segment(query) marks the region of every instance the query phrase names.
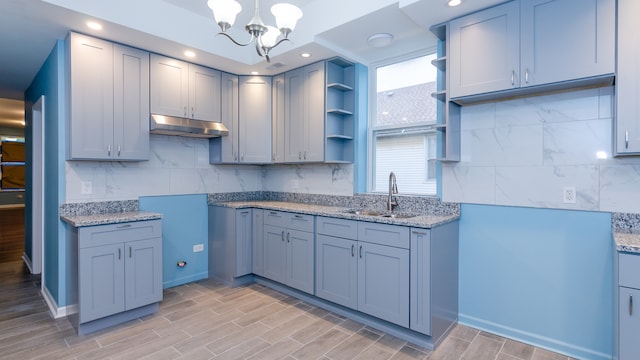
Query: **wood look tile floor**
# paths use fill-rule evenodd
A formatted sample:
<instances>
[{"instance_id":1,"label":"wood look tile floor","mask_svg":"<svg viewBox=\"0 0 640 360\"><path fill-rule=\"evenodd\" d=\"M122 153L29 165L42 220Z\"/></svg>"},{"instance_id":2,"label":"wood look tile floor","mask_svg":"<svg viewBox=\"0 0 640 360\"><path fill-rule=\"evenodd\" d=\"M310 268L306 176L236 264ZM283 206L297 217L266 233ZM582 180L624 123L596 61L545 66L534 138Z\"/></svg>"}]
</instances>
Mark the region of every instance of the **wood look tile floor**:
<instances>
[{"instance_id":1,"label":"wood look tile floor","mask_svg":"<svg viewBox=\"0 0 640 360\"><path fill-rule=\"evenodd\" d=\"M464 326L458 325L444 342L433 353L372 328L358 323L257 284L232 289L214 281L202 281L165 290L159 313L89 335L79 337L67 319L52 319L39 292L40 278L29 274L20 261L0 264L0 359L316 359L331 360L354 359L478 359L518 360L569 359L564 356Z\"/></svg>"}]
</instances>

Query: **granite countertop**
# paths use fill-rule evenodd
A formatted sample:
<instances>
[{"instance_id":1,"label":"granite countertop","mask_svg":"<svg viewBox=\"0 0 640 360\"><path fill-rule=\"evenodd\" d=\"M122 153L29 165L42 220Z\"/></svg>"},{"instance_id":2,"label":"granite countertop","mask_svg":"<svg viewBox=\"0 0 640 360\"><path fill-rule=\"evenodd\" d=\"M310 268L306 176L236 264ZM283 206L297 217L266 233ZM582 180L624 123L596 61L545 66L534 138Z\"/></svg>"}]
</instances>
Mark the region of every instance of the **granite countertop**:
<instances>
[{"instance_id":1,"label":"granite countertop","mask_svg":"<svg viewBox=\"0 0 640 360\"><path fill-rule=\"evenodd\" d=\"M258 208L268 210L284 211L305 214L364 221L422 228L430 228L445 224L459 219L460 215L442 215L416 214L416 216L408 218L391 218L379 216L360 215L347 212L354 209L341 207L314 205L301 203L270 201L237 201L235 202L221 202L211 203L208 205L213 205L229 207L238 209L245 208ZM386 210L381 212L388 213Z\"/></svg>"},{"instance_id":2,"label":"granite countertop","mask_svg":"<svg viewBox=\"0 0 640 360\"><path fill-rule=\"evenodd\" d=\"M623 233L619 232L614 232L614 238L616 245L616 250L620 252L636 253L640 255L640 234Z\"/></svg>"},{"instance_id":3,"label":"granite countertop","mask_svg":"<svg viewBox=\"0 0 640 360\"><path fill-rule=\"evenodd\" d=\"M103 225L120 223L140 221L161 219L163 215L159 213L136 211L130 211L128 212L104 213L102 214L69 216L61 215L61 219L75 227L81 227L99 225Z\"/></svg>"}]
</instances>

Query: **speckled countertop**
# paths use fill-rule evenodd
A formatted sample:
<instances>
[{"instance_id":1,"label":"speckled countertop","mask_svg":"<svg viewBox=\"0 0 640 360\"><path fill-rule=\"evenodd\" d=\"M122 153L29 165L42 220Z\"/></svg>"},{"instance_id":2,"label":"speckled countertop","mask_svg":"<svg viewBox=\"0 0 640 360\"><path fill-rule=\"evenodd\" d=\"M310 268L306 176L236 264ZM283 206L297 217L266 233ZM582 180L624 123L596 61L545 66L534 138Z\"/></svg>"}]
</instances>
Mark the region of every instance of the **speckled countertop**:
<instances>
[{"instance_id":1,"label":"speckled countertop","mask_svg":"<svg viewBox=\"0 0 640 360\"><path fill-rule=\"evenodd\" d=\"M161 219L163 215L159 213L136 211L108 213L86 215L61 215L61 219L75 227L81 227L99 225L103 225L119 223L139 221Z\"/></svg>"},{"instance_id":2,"label":"speckled countertop","mask_svg":"<svg viewBox=\"0 0 640 360\"><path fill-rule=\"evenodd\" d=\"M640 214L634 213L612 213L612 229L617 251L622 252L635 253L640 254Z\"/></svg>"},{"instance_id":3,"label":"speckled countertop","mask_svg":"<svg viewBox=\"0 0 640 360\"><path fill-rule=\"evenodd\" d=\"M372 222L399 225L421 228L430 228L445 224L459 219L459 215L444 215L416 214L416 216L408 218L391 218L379 216L360 215L347 212L352 209L348 208L331 206L313 205L301 203L270 201L236 201L232 202L218 202L210 204L240 209L241 208L258 208L268 210L284 211L304 214L315 215Z\"/></svg>"}]
</instances>

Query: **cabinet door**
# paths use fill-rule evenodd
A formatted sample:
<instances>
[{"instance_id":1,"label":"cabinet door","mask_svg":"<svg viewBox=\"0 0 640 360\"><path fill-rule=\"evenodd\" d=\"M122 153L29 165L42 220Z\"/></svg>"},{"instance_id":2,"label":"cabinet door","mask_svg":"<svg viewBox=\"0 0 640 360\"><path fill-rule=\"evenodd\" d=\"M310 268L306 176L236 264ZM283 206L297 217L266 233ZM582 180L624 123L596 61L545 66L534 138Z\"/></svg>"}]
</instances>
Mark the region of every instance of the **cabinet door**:
<instances>
[{"instance_id":1,"label":"cabinet door","mask_svg":"<svg viewBox=\"0 0 640 360\"><path fill-rule=\"evenodd\" d=\"M615 0L522 0L521 5L521 50L520 85L524 87L615 73Z\"/></svg>"},{"instance_id":2,"label":"cabinet door","mask_svg":"<svg viewBox=\"0 0 640 360\"><path fill-rule=\"evenodd\" d=\"M638 334L640 334L640 306L637 305L640 303L640 290L622 287L619 287L619 359L640 359L640 343L638 340Z\"/></svg>"},{"instance_id":3,"label":"cabinet door","mask_svg":"<svg viewBox=\"0 0 640 360\"><path fill-rule=\"evenodd\" d=\"M114 103L113 131L114 137L113 144L114 158L121 160L149 160L149 53L141 50L114 44L114 66L113 70L114 78L114 91L113 95Z\"/></svg>"},{"instance_id":4,"label":"cabinet door","mask_svg":"<svg viewBox=\"0 0 640 360\"><path fill-rule=\"evenodd\" d=\"M238 76L226 73L222 73L221 78L221 121L227 128L229 132L228 136L219 137L216 141L221 141L220 154L221 163L234 163L238 162L238 149L239 127L239 99Z\"/></svg>"},{"instance_id":5,"label":"cabinet door","mask_svg":"<svg viewBox=\"0 0 640 360\"><path fill-rule=\"evenodd\" d=\"M449 55L450 93L451 98L515 88L520 86L519 71L520 55L519 34L520 30L519 20L520 14L518 1L514 1L450 21L450 27Z\"/></svg>"},{"instance_id":6,"label":"cabinet door","mask_svg":"<svg viewBox=\"0 0 640 360\"><path fill-rule=\"evenodd\" d=\"M239 115L239 126L240 130L239 143L240 163L271 163L271 143L271 77L247 76L241 76L239 79L240 104Z\"/></svg>"},{"instance_id":7,"label":"cabinet door","mask_svg":"<svg viewBox=\"0 0 640 360\"><path fill-rule=\"evenodd\" d=\"M287 278L286 285L314 295L314 249L314 233L288 229L286 234L287 248L287 256L286 260L287 270Z\"/></svg>"},{"instance_id":8,"label":"cabinet door","mask_svg":"<svg viewBox=\"0 0 640 360\"><path fill-rule=\"evenodd\" d=\"M319 162L324 160L325 124L325 62L314 63L303 68L304 82L304 108L305 114L303 123L304 125L303 137L304 141L303 156L303 161L310 162Z\"/></svg>"},{"instance_id":9,"label":"cabinet door","mask_svg":"<svg viewBox=\"0 0 640 360\"><path fill-rule=\"evenodd\" d=\"M150 104L151 113L171 116L184 117L188 116L187 110L189 103L189 64L181 61L154 54L151 54L150 75Z\"/></svg>"},{"instance_id":10,"label":"cabinet door","mask_svg":"<svg viewBox=\"0 0 640 360\"><path fill-rule=\"evenodd\" d=\"M371 315L404 327L409 327L409 250L373 244L358 242L358 310Z\"/></svg>"},{"instance_id":11,"label":"cabinet door","mask_svg":"<svg viewBox=\"0 0 640 360\"><path fill-rule=\"evenodd\" d=\"M358 303L357 299L358 263L356 255L357 247L357 242L352 240L343 239L324 235L317 235L316 240L316 296L353 309L357 308Z\"/></svg>"},{"instance_id":12,"label":"cabinet door","mask_svg":"<svg viewBox=\"0 0 640 360\"><path fill-rule=\"evenodd\" d=\"M161 301L163 296L162 273L162 238L154 238L152 239L140 240L125 243L124 253L125 259L125 278L126 310L131 309Z\"/></svg>"},{"instance_id":13,"label":"cabinet door","mask_svg":"<svg viewBox=\"0 0 640 360\"><path fill-rule=\"evenodd\" d=\"M212 69L192 64L189 64L189 92L189 100L188 117L193 119L220 122L221 120L221 72L217 70Z\"/></svg>"},{"instance_id":14,"label":"cabinet door","mask_svg":"<svg viewBox=\"0 0 640 360\"><path fill-rule=\"evenodd\" d=\"M252 254L252 262L253 273L257 275L263 276L264 273L263 268L263 247L264 225L264 211L261 209L253 209L252 238L253 245Z\"/></svg>"},{"instance_id":15,"label":"cabinet door","mask_svg":"<svg viewBox=\"0 0 640 360\"><path fill-rule=\"evenodd\" d=\"M272 162L277 163L281 163L285 161L285 76L281 74L273 77L272 82L272 158Z\"/></svg>"},{"instance_id":16,"label":"cabinet door","mask_svg":"<svg viewBox=\"0 0 640 360\"><path fill-rule=\"evenodd\" d=\"M304 78L302 69L297 69L286 73L285 74L285 162L301 162L304 148L304 127L303 123L305 118L304 103Z\"/></svg>"},{"instance_id":17,"label":"cabinet door","mask_svg":"<svg viewBox=\"0 0 640 360\"><path fill-rule=\"evenodd\" d=\"M70 159L109 159L113 157L113 97L114 93L113 72L113 43L77 34L71 33L69 38L70 44L70 100L71 104L70 115Z\"/></svg>"},{"instance_id":18,"label":"cabinet door","mask_svg":"<svg viewBox=\"0 0 640 360\"><path fill-rule=\"evenodd\" d=\"M640 1L634 0L618 0L617 61L616 92L615 143L616 154L640 154L640 47L637 42L637 35L640 31L640 22L636 19L640 11Z\"/></svg>"},{"instance_id":19,"label":"cabinet door","mask_svg":"<svg viewBox=\"0 0 640 360\"><path fill-rule=\"evenodd\" d=\"M264 225L263 248L263 267L264 277L265 277L278 282L285 283L286 281L286 253L285 230L284 228L270 225Z\"/></svg>"},{"instance_id":20,"label":"cabinet door","mask_svg":"<svg viewBox=\"0 0 640 360\"><path fill-rule=\"evenodd\" d=\"M236 210L236 226L235 230L236 234L235 243L235 276L237 277L247 275L252 273L252 249L253 243L252 238L253 232L252 225L253 221L251 209L243 209L241 210Z\"/></svg>"},{"instance_id":21,"label":"cabinet door","mask_svg":"<svg viewBox=\"0 0 640 360\"><path fill-rule=\"evenodd\" d=\"M106 245L79 249L79 266L78 270L79 292L79 322L83 323L117 313L125 310L125 273L124 258L125 254L123 244Z\"/></svg>"},{"instance_id":22,"label":"cabinet door","mask_svg":"<svg viewBox=\"0 0 640 360\"><path fill-rule=\"evenodd\" d=\"M431 298L430 294L431 286L431 249L430 234L429 230L421 230L413 230L411 234L410 255L410 329L423 333L427 335L431 335Z\"/></svg>"}]
</instances>

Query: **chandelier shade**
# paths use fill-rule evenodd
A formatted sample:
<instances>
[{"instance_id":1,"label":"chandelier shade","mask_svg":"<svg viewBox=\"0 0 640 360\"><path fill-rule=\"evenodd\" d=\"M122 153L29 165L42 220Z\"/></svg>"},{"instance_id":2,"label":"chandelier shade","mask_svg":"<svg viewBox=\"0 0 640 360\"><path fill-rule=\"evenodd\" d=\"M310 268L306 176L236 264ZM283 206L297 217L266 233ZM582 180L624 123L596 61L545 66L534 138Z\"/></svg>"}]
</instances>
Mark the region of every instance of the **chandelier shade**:
<instances>
[{"instance_id":1,"label":"chandelier shade","mask_svg":"<svg viewBox=\"0 0 640 360\"><path fill-rule=\"evenodd\" d=\"M245 30L249 33L250 39L245 43L239 42L226 32L233 25L237 15L242 10L242 6L235 0L208 0L207 4L213 13L216 22L221 30L218 34L228 38L237 45L242 46L246 46L254 43L258 55L264 57L270 63L269 51L283 42L289 41L288 36L294 30L298 20L303 16L302 11L294 5L286 3L278 3L272 6L271 11L275 18L277 28L272 26L265 26L260 17L259 0L255 0L254 15L250 22L245 26Z\"/></svg>"}]
</instances>

